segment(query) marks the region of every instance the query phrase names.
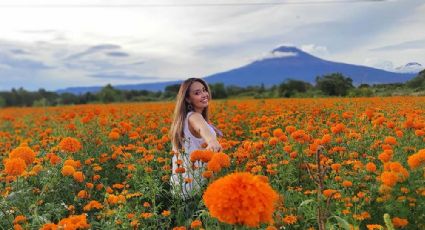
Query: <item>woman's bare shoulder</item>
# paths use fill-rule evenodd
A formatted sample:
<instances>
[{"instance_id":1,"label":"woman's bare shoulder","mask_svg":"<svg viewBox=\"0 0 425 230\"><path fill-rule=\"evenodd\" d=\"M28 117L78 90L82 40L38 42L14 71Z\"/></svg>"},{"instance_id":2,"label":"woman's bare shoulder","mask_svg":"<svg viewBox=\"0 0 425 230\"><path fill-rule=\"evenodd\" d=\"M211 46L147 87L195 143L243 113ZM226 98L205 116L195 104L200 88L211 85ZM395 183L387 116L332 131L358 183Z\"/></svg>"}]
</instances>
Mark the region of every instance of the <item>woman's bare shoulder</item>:
<instances>
[{"instance_id":1,"label":"woman's bare shoulder","mask_svg":"<svg viewBox=\"0 0 425 230\"><path fill-rule=\"evenodd\" d=\"M201 122L201 123L205 122L204 118L203 118L202 114L201 114L197 112L194 112L190 114L189 113L188 118L189 122L193 124L193 123L197 123Z\"/></svg>"}]
</instances>

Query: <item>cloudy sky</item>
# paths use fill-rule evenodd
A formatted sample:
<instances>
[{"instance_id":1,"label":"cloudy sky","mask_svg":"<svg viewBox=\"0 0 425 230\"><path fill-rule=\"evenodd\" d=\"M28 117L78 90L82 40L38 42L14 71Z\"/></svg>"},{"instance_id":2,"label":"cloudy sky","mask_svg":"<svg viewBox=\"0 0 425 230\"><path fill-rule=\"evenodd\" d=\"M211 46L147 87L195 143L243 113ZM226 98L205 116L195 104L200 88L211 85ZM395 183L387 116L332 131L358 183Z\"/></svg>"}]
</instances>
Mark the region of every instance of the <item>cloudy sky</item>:
<instances>
[{"instance_id":1,"label":"cloudy sky","mask_svg":"<svg viewBox=\"0 0 425 230\"><path fill-rule=\"evenodd\" d=\"M324 59L381 68L390 70L410 62L425 63L425 1L421 0L222 0L67 0L0 0L0 90L22 87L29 90L47 89L54 90L74 86L96 86L108 84L130 84L184 79L188 77L201 77L238 67L268 56L268 52L281 45L291 45Z\"/></svg>"}]
</instances>

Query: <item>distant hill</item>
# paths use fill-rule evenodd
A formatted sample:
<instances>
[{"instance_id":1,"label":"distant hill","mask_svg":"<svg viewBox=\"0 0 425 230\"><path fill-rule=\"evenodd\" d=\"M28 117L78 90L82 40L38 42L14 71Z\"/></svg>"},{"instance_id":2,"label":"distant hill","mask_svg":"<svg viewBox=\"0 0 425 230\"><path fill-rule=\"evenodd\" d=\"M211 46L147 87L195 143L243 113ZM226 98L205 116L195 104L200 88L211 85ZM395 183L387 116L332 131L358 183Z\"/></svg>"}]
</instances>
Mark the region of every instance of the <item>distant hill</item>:
<instances>
[{"instance_id":1,"label":"distant hill","mask_svg":"<svg viewBox=\"0 0 425 230\"><path fill-rule=\"evenodd\" d=\"M216 83L221 82L227 85L234 85L244 87L251 85L258 85L263 84L266 86L270 86L274 84L278 84L288 79L295 79L307 82L314 83L317 76L338 72L353 79L353 83L356 85L364 83L367 84L390 83L404 82L416 76L418 72L400 73L392 72L365 66L342 63L324 60L309 54L297 48L293 47L282 46L273 50L269 56L238 68L204 77L208 83ZM113 87L123 90L139 90L162 91L168 85L180 83L182 81L168 81L170 82L149 83L129 85L117 85ZM102 88L100 87L74 87L56 91L59 93L67 92L77 94L88 92L97 92Z\"/></svg>"}]
</instances>

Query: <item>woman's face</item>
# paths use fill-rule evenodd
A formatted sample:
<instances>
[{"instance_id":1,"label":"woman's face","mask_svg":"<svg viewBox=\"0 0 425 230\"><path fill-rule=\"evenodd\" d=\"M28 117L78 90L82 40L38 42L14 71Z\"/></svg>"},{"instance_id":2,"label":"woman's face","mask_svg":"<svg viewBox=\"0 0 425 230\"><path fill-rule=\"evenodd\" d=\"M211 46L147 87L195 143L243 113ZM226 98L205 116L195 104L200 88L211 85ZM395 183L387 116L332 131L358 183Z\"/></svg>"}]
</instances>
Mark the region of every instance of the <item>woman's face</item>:
<instances>
[{"instance_id":1,"label":"woman's face","mask_svg":"<svg viewBox=\"0 0 425 230\"><path fill-rule=\"evenodd\" d=\"M188 102L192 105L194 110L198 112L202 112L208 105L209 99L209 94L207 90L201 82L196 81L191 84L191 85L189 89L188 98L187 97Z\"/></svg>"}]
</instances>

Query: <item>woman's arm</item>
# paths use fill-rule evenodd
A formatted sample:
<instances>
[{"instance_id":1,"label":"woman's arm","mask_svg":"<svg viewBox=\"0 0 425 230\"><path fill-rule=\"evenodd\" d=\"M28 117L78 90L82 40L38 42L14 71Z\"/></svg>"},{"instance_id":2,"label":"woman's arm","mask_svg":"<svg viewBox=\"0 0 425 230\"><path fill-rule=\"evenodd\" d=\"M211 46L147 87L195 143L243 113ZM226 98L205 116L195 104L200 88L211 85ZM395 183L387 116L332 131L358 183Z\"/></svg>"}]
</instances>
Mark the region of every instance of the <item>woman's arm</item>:
<instances>
[{"instance_id":1,"label":"woman's arm","mask_svg":"<svg viewBox=\"0 0 425 230\"><path fill-rule=\"evenodd\" d=\"M209 128L207 123L200 113L193 113L189 118L189 125L192 126L195 131L200 134L207 144L207 145L206 149L212 151L217 152L221 151L222 147L221 146L217 140L216 136L212 134Z\"/></svg>"}]
</instances>

